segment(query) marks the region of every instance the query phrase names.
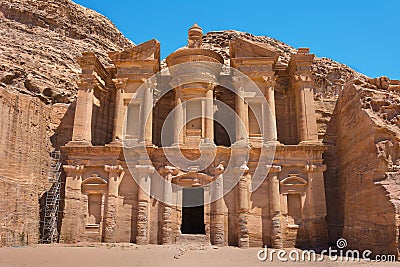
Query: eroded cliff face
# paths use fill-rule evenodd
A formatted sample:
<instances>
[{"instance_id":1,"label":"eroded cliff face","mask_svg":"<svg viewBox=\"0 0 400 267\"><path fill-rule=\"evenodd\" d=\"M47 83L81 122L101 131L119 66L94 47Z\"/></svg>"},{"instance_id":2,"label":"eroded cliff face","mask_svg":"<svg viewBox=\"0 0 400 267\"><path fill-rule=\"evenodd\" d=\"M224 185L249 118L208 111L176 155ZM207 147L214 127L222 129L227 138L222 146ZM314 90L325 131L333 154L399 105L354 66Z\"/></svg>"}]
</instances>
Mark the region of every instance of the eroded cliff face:
<instances>
[{"instance_id":1,"label":"eroded cliff face","mask_svg":"<svg viewBox=\"0 0 400 267\"><path fill-rule=\"evenodd\" d=\"M2 40L0 44L0 88L35 96L39 98L46 103L55 103L59 102L68 103L72 102L75 98L77 87L76 83L80 69L76 59L84 51L91 51L96 53L104 63L108 63L107 52L129 47L133 45L130 41L123 36L108 19L92 10L83 7L68 0L53 1L35 0L0 0L0 33Z\"/></svg>"},{"instance_id":2,"label":"eroded cliff face","mask_svg":"<svg viewBox=\"0 0 400 267\"><path fill-rule=\"evenodd\" d=\"M0 203L0 216L1 220L0 231L0 245L20 245L37 243L39 239L39 221L41 209L40 203L44 202L43 195L51 185L47 180L47 176L49 169L49 152L54 149L51 141L54 137L61 120L65 120L68 104L57 104L53 106L47 106L36 98L25 95L12 93L5 90L0 90L0 110L2 115L0 121L0 199L4 200ZM68 132L59 135L60 142L64 138L68 138Z\"/></svg>"},{"instance_id":3,"label":"eroded cliff face","mask_svg":"<svg viewBox=\"0 0 400 267\"><path fill-rule=\"evenodd\" d=\"M399 146L400 130L398 120L400 113L400 101L398 81L390 81L385 77L377 79L357 79L348 83L339 97L331 120L324 141L330 147L324 156L328 169L325 174L325 184L328 214L327 218L331 244L334 244L338 238L344 237L348 242L350 248L362 250L368 249L379 254L389 254L398 255L399 251L400 203L400 175Z\"/></svg>"},{"instance_id":4,"label":"eroded cliff face","mask_svg":"<svg viewBox=\"0 0 400 267\"><path fill-rule=\"evenodd\" d=\"M56 1L28 0L0 0L0 110L2 114L0 118L0 198L4 200L0 205L0 245L16 245L37 243L39 239L39 226L45 193L51 185L48 181L50 151L68 142L71 138L73 124L74 104L70 104L76 97L77 81L80 70L76 59L83 51L94 51L104 63L108 64L107 52L129 47L134 45L122 35L109 20L97 13L66 0Z\"/></svg>"}]
</instances>

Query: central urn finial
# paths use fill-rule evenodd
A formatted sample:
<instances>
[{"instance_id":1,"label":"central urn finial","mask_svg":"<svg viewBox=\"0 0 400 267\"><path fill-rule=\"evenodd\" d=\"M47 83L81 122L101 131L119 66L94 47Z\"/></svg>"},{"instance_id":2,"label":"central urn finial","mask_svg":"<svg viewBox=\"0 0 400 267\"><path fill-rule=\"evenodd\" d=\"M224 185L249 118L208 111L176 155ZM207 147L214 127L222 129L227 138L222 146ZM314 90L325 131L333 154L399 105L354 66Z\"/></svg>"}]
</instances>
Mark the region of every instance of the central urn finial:
<instances>
[{"instance_id":1,"label":"central urn finial","mask_svg":"<svg viewBox=\"0 0 400 267\"><path fill-rule=\"evenodd\" d=\"M202 43L202 39L203 33L202 28L200 27L195 23L188 31L188 47L191 48L201 48Z\"/></svg>"}]
</instances>

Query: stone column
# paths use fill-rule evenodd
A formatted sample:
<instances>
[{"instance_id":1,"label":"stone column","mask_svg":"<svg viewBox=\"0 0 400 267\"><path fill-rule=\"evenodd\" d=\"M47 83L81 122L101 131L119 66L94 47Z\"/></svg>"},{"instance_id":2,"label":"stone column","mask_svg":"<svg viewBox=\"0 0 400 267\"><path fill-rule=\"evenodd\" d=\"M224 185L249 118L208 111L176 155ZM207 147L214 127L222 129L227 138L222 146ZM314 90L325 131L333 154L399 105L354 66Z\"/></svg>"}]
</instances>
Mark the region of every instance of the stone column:
<instances>
[{"instance_id":1,"label":"stone column","mask_svg":"<svg viewBox=\"0 0 400 267\"><path fill-rule=\"evenodd\" d=\"M293 54L288 67L291 78L291 85L296 96L296 102L298 121L298 136L301 142L312 142L318 141L318 131L316 123L313 89L314 81L312 75L312 66L314 58L314 54L309 54L309 48L299 48L297 54Z\"/></svg>"},{"instance_id":2,"label":"stone column","mask_svg":"<svg viewBox=\"0 0 400 267\"><path fill-rule=\"evenodd\" d=\"M113 135L112 139L114 144L122 144L123 132L124 119L126 108L124 104L123 94L126 87L126 84L128 80L128 78L119 78L112 81L114 81L116 86L115 103L114 122L113 131Z\"/></svg>"},{"instance_id":3,"label":"stone column","mask_svg":"<svg viewBox=\"0 0 400 267\"><path fill-rule=\"evenodd\" d=\"M213 119L214 113L213 92L213 86L206 92L205 107L205 138L212 142L214 141L214 123Z\"/></svg>"},{"instance_id":4,"label":"stone column","mask_svg":"<svg viewBox=\"0 0 400 267\"><path fill-rule=\"evenodd\" d=\"M139 182L138 197L137 206L138 204L137 226L137 230L136 243L140 245L149 243L149 234L150 212L150 207L149 209L150 201L151 177L151 175L154 171L154 167L147 162L147 160L143 160L140 165L136 165L136 169L138 173Z\"/></svg>"},{"instance_id":5,"label":"stone column","mask_svg":"<svg viewBox=\"0 0 400 267\"><path fill-rule=\"evenodd\" d=\"M92 141L92 117L94 97L94 89L97 85L97 81L96 78L82 78L78 84L79 87L76 105L72 140L68 145L79 145L90 146Z\"/></svg>"},{"instance_id":6,"label":"stone column","mask_svg":"<svg viewBox=\"0 0 400 267\"><path fill-rule=\"evenodd\" d=\"M103 128L103 138L105 145L108 141L109 143L109 131L110 119L109 115L110 115L109 109L110 105L110 101L109 92L104 98L104 103L103 107L105 111L104 113Z\"/></svg>"},{"instance_id":7,"label":"stone column","mask_svg":"<svg viewBox=\"0 0 400 267\"><path fill-rule=\"evenodd\" d=\"M303 86L299 83L297 90L298 107L299 127L298 125L300 136L300 141L305 141L309 140L308 131L307 119L306 108L306 103L305 94Z\"/></svg>"},{"instance_id":8,"label":"stone column","mask_svg":"<svg viewBox=\"0 0 400 267\"><path fill-rule=\"evenodd\" d=\"M96 128L96 132L95 130L97 136L96 141L97 145L101 144L105 144L107 129L106 121L106 117L105 100L106 98L104 94L106 92L102 92L102 94L99 98L98 114L98 118L96 120L97 123L93 126Z\"/></svg>"},{"instance_id":9,"label":"stone column","mask_svg":"<svg viewBox=\"0 0 400 267\"><path fill-rule=\"evenodd\" d=\"M164 197L163 210L162 217L163 215L162 228L162 240L163 244L172 244L174 239L172 232L172 180L173 176L178 174L178 170L175 168L171 166L165 166L164 171L165 182L164 187Z\"/></svg>"},{"instance_id":10,"label":"stone column","mask_svg":"<svg viewBox=\"0 0 400 267\"><path fill-rule=\"evenodd\" d=\"M299 97L300 120L302 128L300 132L301 134L301 141L318 141L318 133L316 121L315 110L314 98L312 86L312 82L302 82L300 86L298 91Z\"/></svg>"},{"instance_id":11,"label":"stone column","mask_svg":"<svg viewBox=\"0 0 400 267\"><path fill-rule=\"evenodd\" d=\"M249 169L246 164L244 164L236 170L241 174L239 182L238 191L238 211L239 233L239 238L238 247L249 247L249 240L248 217L249 210L248 195L248 175L249 177L248 171Z\"/></svg>"},{"instance_id":12,"label":"stone column","mask_svg":"<svg viewBox=\"0 0 400 267\"><path fill-rule=\"evenodd\" d=\"M182 94L177 88L176 90L175 112L174 125L174 145L179 145L184 143L184 131L183 127L184 123L184 109L182 103L183 103Z\"/></svg>"},{"instance_id":13,"label":"stone column","mask_svg":"<svg viewBox=\"0 0 400 267\"><path fill-rule=\"evenodd\" d=\"M105 225L104 230L105 228L104 236L103 238L105 242L117 241L112 239L113 237L113 232L115 227L117 223L118 205L118 189L123 176L124 175L122 166L118 165L114 166L105 165L105 171L109 173L108 187L107 200L105 219Z\"/></svg>"},{"instance_id":14,"label":"stone column","mask_svg":"<svg viewBox=\"0 0 400 267\"><path fill-rule=\"evenodd\" d=\"M270 167L269 184L270 206L270 213L272 222L271 235L271 246L274 248L282 248L283 246L281 220L281 209L280 190L278 174L281 170L281 166L267 166Z\"/></svg>"},{"instance_id":15,"label":"stone column","mask_svg":"<svg viewBox=\"0 0 400 267\"><path fill-rule=\"evenodd\" d=\"M63 167L66 173L65 192L64 205L64 217L61 231L60 236L60 241L66 243L75 243L80 241L80 232L85 226L83 208L84 210L83 203L84 204L82 196L82 177L84 166L82 165L64 165Z\"/></svg>"},{"instance_id":16,"label":"stone column","mask_svg":"<svg viewBox=\"0 0 400 267\"><path fill-rule=\"evenodd\" d=\"M213 243L213 245L219 246L223 246L225 243L225 237L224 222L225 224L224 215L224 210L223 187L223 177L224 165L220 164L212 170L213 180L211 191L211 195L212 199L211 208L212 211L211 216L212 216L211 221L211 240Z\"/></svg>"},{"instance_id":17,"label":"stone column","mask_svg":"<svg viewBox=\"0 0 400 267\"><path fill-rule=\"evenodd\" d=\"M153 95L154 83L148 82L143 85L144 94L141 111L140 141L146 145L151 145L152 143L152 119L153 99Z\"/></svg>"},{"instance_id":18,"label":"stone column","mask_svg":"<svg viewBox=\"0 0 400 267\"><path fill-rule=\"evenodd\" d=\"M276 77L275 76L269 77L263 77L266 86L265 91L265 95L267 102L268 103L270 112L268 112L267 107L263 106L264 127L264 141L269 142L273 141L274 142L278 141L277 140L276 121L275 98L274 93L275 87L274 89Z\"/></svg>"},{"instance_id":19,"label":"stone column","mask_svg":"<svg viewBox=\"0 0 400 267\"><path fill-rule=\"evenodd\" d=\"M244 94L243 81L239 78L237 78L233 81L235 86L236 91L235 102L237 116L236 127L236 140L237 142L242 141L247 141L248 135L246 131L246 124L245 126L246 118L245 105L244 98Z\"/></svg>"},{"instance_id":20,"label":"stone column","mask_svg":"<svg viewBox=\"0 0 400 267\"><path fill-rule=\"evenodd\" d=\"M327 213L326 208L324 181L323 177L323 173L326 169L326 165L322 165L306 164L305 167L305 171L307 174L308 181L307 186L307 204L307 226L309 234L310 245L315 247L316 246L320 246L326 244L327 240L326 223L325 218Z\"/></svg>"}]
</instances>

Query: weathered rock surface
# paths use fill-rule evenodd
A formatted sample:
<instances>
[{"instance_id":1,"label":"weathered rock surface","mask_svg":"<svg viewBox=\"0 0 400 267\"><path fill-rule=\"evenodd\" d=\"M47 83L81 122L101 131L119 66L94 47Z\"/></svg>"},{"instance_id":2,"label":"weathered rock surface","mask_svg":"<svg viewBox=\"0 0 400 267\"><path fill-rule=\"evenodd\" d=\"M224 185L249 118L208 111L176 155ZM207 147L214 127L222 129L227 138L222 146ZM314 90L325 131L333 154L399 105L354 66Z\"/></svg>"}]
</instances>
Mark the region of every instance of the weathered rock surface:
<instances>
[{"instance_id":1,"label":"weathered rock surface","mask_svg":"<svg viewBox=\"0 0 400 267\"><path fill-rule=\"evenodd\" d=\"M398 81L389 81L386 77L374 79L357 79L348 83L340 95L331 120L328 125L327 133L324 138L324 142L329 145L329 149L324 156L328 169L325 173L325 183L328 213L328 226L331 244L334 244L338 238L345 237L350 247L354 249L371 250L375 253L398 255L400 246L399 242L400 180L400 158L399 149L400 131L398 120L400 113L400 95L395 90Z\"/></svg>"},{"instance_id":2,"label":"weathered rock surface","mask_svg":"<svg viewBox=\"0 0 400 267\"><path fill-rule=\"evenodd\" d=\"M104 63L108 62L107 52L129 47L134 44L123 36L108 19L92 10L83 7L68 0L53 1L33 0L0 0L0 34L2 38L0 45L0 87L10 90L39 97L46 103L62 102L67 103L73 101L77 88L76 82L80 69L75 59L84 51L92 51L99 55Z\"/></svg>"},{"instance_id":3,"label":"weathered rock surface","mask_svg":"<svg viewBox=\"0 0 400 267\"><path fill-rule=\"evenodd\" d=\"M47 181L49 158L49 152L70 140L72 130L74 105L65 104L74 100L77 87L76 82L80 70L76 58L85 50L95 51L106 64L107 62L106 51L119 50L133 45L102 15L68 1L0 0L0 110L2 114L0 120L0 198L4 200L0 205L0 245L17 245L38 242L40 213L43 206L44 194L50 185Z\"/></svg>"}]
</instances>

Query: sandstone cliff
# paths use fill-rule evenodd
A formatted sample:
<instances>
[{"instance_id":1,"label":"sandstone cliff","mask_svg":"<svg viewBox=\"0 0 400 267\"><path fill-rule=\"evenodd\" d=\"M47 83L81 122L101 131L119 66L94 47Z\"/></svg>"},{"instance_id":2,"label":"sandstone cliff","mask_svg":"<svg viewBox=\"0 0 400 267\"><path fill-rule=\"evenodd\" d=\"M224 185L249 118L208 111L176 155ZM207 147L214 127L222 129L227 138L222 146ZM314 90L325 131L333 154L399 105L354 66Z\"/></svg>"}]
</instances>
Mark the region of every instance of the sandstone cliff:
<instances>
[{"instance_id":1,"label":"sandstone cliff","mask_svg":"<svg viewBox=\"0 0 400 267\"><path fill-rule=\"evenodd\" d=\"M324 156L328 168L325 174L325 181L328 215L328 224L331 244L334 244L338 238L344 237L353 249L368 249L378 253L398 255L400 247L399 231L400 227L400 157L399 150L400 130L399 126L400 108L400 81L390 81L385 77L377 79L356 79L347 83L338 100L324 140L329 147Z\"/></svg>"},{"instance_id":2,"label":"sandstone cliff","mask_svg":"<svg viewBox=\"0 0 400 267\"><path fill-rule=\"evenodd\" d=\"M108 19L92 10L83 7L68 0L53 1L35 0L0 0L0 34L2 38L0 45L0 87L38 97L47 103L56 102L70 102L74 99L77 87L76 82L80 70L76 60L82 51L92 51L99 55L104 63L108 63L106 52L118 50L134 45L125 38Z\"/></svg>"},{"instance_id":3,"label":"sandstone cliff","mask_svg":"<svg viewBox=\"0 0 400 267\"><path fill-rule=\"evenodd\" d=\"M36 0L0 0L0 110L2 114L0 120L0 198L4 200L0 205L0 245L37 243L39 235L39 217L40 207L39 202L43 203L44 193L50 186L47 180L49 153L54 148L64 144L70 139L73 120L73 105L65 104L74 101L77 88L76 82L80 71L76 59L84 51L95 51L104 63L108 62L106 53L111 50L118 50L134 45L123 36L108 19L97 13L67 0L52 1Z\"/></svg>"}]
</instances>

